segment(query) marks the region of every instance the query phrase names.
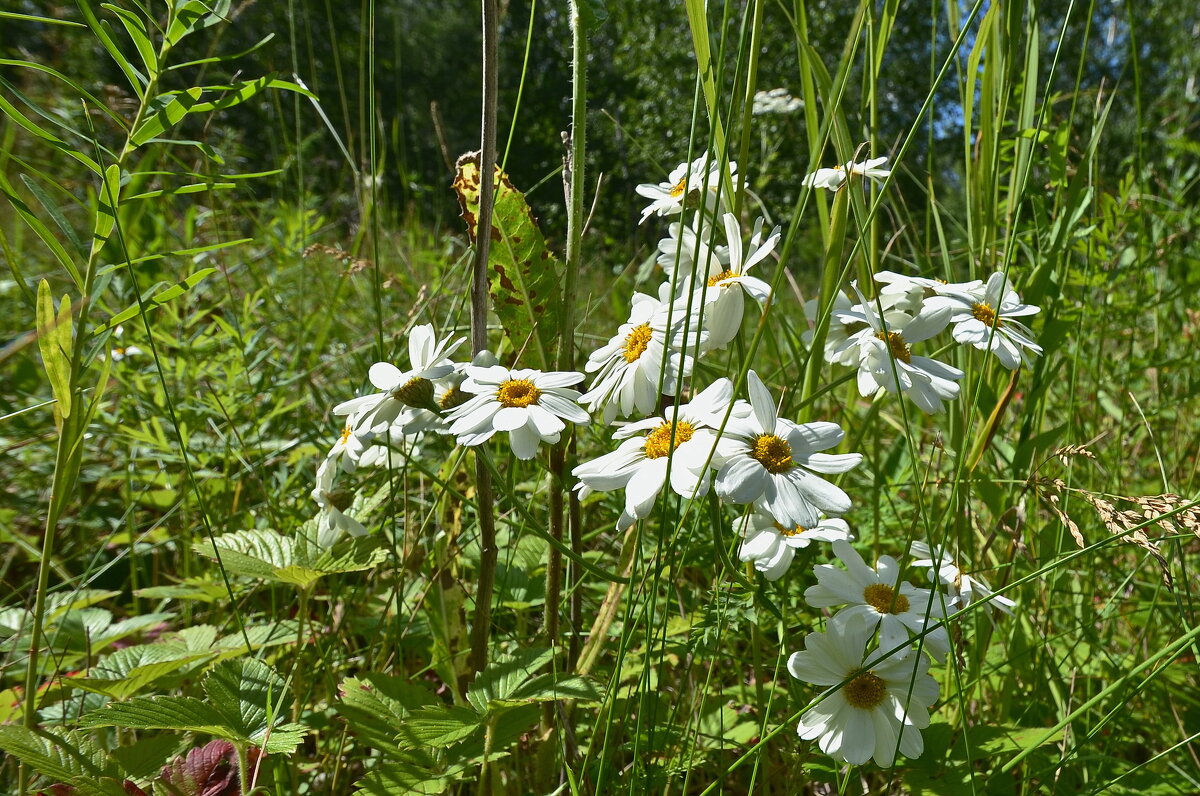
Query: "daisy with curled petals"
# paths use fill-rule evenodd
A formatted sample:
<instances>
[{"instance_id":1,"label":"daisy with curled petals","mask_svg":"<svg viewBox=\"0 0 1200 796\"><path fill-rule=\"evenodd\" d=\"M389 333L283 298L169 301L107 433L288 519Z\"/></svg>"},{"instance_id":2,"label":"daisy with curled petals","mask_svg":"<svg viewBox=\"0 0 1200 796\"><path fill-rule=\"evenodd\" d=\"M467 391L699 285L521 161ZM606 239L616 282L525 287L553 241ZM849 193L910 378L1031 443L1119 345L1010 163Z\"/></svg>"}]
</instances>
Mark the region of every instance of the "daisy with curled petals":
<instances>
[{"instance_id":1,"label":"daisy with curled petals","mask_svg":"<svg viewBox=\"0 0 1200 796\"><path fill-rule=\"evenodd\" d=\"M862 396L870 396L882 389L894 393L905 393L921 410L931 414L942 410L944 401L957 397L962 371L933 359L912 355L910 345L932 337L944 329L950 318L950 309L926 307L916 316L897 310L886 311L880 316L875 305L865 300L854 283L853 288L861 303L848 313L835 313L835 320L844 323L853 320L866 320L867 326L847 338L834 354L840 357L848 350L856 350L858 363L858 388Z\"/></svg>"},{"instance_id":2,"label":"daisy with curled petals","mask_svg":"<svg viewBox=\"0 0 1200 796\"><path fill-rule=\"evenodd\" d=\"M946 289L927 302L932 306L948 308L951 312L950 323L954 324L952 335L956 341L984 350L993 351L1004 367L1013 370L1022 364L1029 365L1034 355L1040 355L1043 349L1033 341L1033 333L1018 318L1036 314L1041 310L1036 306L1023 304L1017 294L1009 287L1003 272L995 272L988 280L986 285L963 289Z\"/></svg>"},{"instance_id":3,"label":"daisy with curled petals","mask_svg":"<svg viewBox=\"0 0 1200 796\"><path fill-rule=\"evenodd\" d=\"M564 420L574 423L587 423L589 414L576 404L581 394L568 387L583 380L583 374L576 372L544 372L528 369L510 369L497 365L489 367L468 366L461 390L474 395L447 416L451 431L459 443L468 446L481 445L499 431L508 432L511 449L519 459L526 460L533 458L540 442L557 443L565 426Z\"/></svg>"},{"instance_id":4,"label":"daisy with curled petals","mask_svg":"<svg viewBox=\"0 0 1200 796\"><path fill-rule=\"evenodd\" d=\"M880 168L887 162L888 158L885 156L866 160L860 163L851 161L844 165L838 165L832 168L821 168L805 177L802 183L805 187L820 188L836 191L846 182L848 175L856 175L877 180L885 179L891 174L890 169Z\"/></svg>"},{"instance_id":5,"label":"daisy with curled petals","mask_svg":"<svg viewBox=\"0 0 1200 796\"><path fill-rule=\"evenodd\" d=\"M813 568L818 582L805 591L805 599L812 607L821 608L845 605L830 621L830 626L841 626L861 622L871 630L880 627L879 648L885 652L910 643L909 631L919 634L929 630L924 637L924 648L940 661L949 650L949 639L945 626L934 622L944 615L939 600L932 590L916 588L906 581L899 583L900 569L898 562L890 556L881 556L873 570L846 541L840 540L833 543L834 554L847 566L846 571L834 565L821 564Z\"/></svg>"},{"instance_id":6,"label":"daisy with curled petals","mask_svg":"<svg viewBox=\"0 0 1200 796\"><path fill-rule=\"evenodd\" d=\"M366 535L368 531L359 521L344 513L352 505L355 495L351 490L335 488L337 470L328 458L318 467L316 483L310 495L318 505L320 512L317 518L317 544L323 548L329 548L342 537L347 534L354 537Z\"/></svg>"},{"instance_id":7,"label":"daisy with curled petals","mask_svg":"<svg viewBox=\"0 0 1200 796\"><path fill-rule=\"evenodd\" d=\"M675 395L681 381L690 375L694 361L692 356L683 352L705 337L680 307L645 294L635 293L629 319L608 343L590 354L584 370L595 374L589 389L579 401L592 412L602 411L604 423L611 423L618 414L626 418L636 412L645 416L653 413L658 405L660 373L662 377L662 394Z\"/></svg>"},{"instance_id":8,"label":"daisy with curled petals","mask_svg":"<svg viewBox=\"0 0 1200 796\"><path fill-rule=\"evenodd\" d=\"M740 561L753 563L756 570L763 573L767 580L773 581L779 579L790 566L797 550L807 547L814 542L828 542L853 539L847 523L839 518L825 518L812 527L797 526L787 527L780 524L768 513L757 509L744 518L742 526L743 541L739 553Z\"/></svg>"},{"instance_id":9,"label":"daisy with curled petals","mask_svg":"<svg viewBox=\"0 0 1200 796\"><path fill-rule=\"evenodd\" d=\"M945 586L948 594L947 605L956 608L964 608L972 602L991 602L994 607L1011 617L1016 604L1013 600L994 593L988 584L982 578L963 573L945 550L937 546L933 546L921 541L914 541L911 547L912 555L917 557L910 565L917 568L926 567L930 581L938 581Z\"/></svg>"},{"instance_id":10,"label":"daisy with curled petals","mask_svg":"<svg viewBox=\"0 0 1200 796\"><path fill-rule=\"evenodd\" d=\"M727 379L720 379L695 396L688 404L668 408L663 416L650 418L623 426L612 436L623 441L615 451L577 466L573 471L584 489L600 491L626 490L625 507L617 523L617 530L624 530L638 520L649 516L663 487L669 482L674 493L689 499L706 494L709 486L710 462L718 445L718 429L728 412L733 393L732 383Z\"/></svg>"},{"instance_id":11,"label":"daisy with curled petals","mask_svg":"<svg viewBox=\"0 0 1200 796\"><path fill-rule=\"evenodd\" d=\"M690 163L681 163L670 173L666 182L655 184L640 184L634 188L636 193L652 201L644 210L639 223L643 223L652 215L665 216L682 212L683 202L697 192L704 192L704 206L711 208L721 182L720 164L706 153ZM729 162L728 167L729 176L733 186L738 186L737 162Z\"/></svg>"},{"instance_id":12,"label":"daisy with curled petals","mask_svg":"<svg viewBox=\"0 0 1200 796\"><path fill-rule=\"evenodd\" d=\"M703 298L703 325L708 334L705 350L721 349L732 340L740 329L744 311L744 295L748 294L762 306L770 299L771 289L768 283L748 274L749 270L770 256L781 237L780 227L775 227L764 242L763 237L763 219L758 218L750 239L744 249L740 225L733 214L727 213L722 217L728 243L728 264L723 266L715 261L710 262L706 277L698 276L692 284L699 283L700 279L707 280L695 288L697 295Z\"/></svg>"},{"instance_id":13,"label":"daisy with curled petals","mask_svg":"<svg viewBox=\"0 0 1200 796\"><path fill-rule=\"evenodd\" d=\"M689 278L696 273L704 273L716 268L715 273L726 269L729 262L729 252L726 246L714 243L714 228L711 220L696 214L689 226L679 222L670 223L667 236L659 241L657 262L664 271L668 281L681 290Z\"/></svg>"},{"instance_id":14,"label":"daisy with curled petals","mask_svg":"<svg viewBox=\"0 0 1200 796\"><path fill-rule=\"evenodd\" d=\"M754 371L750 369L746 377L752 412L744 417L730 417L723 435L729 439L718 456L719 470L715 480L715 490L722 499L735 504L756 503L784 527L815 527L820 520L819 514L840 515L850 510L851 502L843 490L819 477L814 473L843 473L858 465L862 459L861 454L823 454L817 452L836 446L845 435L839 426L829 422L795 423L779 417L769 391Z\"/></svg>"},{"instance_id":15,"label":"daisy with curled petals","mask_svg":"<svg viewBox=\"0 0 1200 796\"><path fill-rule=\"evenodd\" d=\"M922 655L897 656L881 659L874 653L867 655L865 648L871 634L861 626L829 629L826 633L811 633L806 637L804 650L791 654L787 667L792 676L815 685L836 688L802 715L798 727L800 738L816 741L823 752L850 764L861 765L872 759L882 767L891 767L897 749L908 758L918 758L924 749L921 731L930 724L929 708L938 697L938 684L928 673L929 659Z\"/></svg>"},{"instance_id":16,"label":"daisy with curled petals","mask_svg":"<svg viewBox=\"0 0 1200 796\"><path fill-rule=\"evenodd\" d=\"M466 338L437 340L432 325L426 324L412 328L408 339L410 369L404 372L390 363L378 362L371 366L368 376L373 386L381 392L352 399L339 404L332 409L335 415L348 416L348 423L358 432L381 433L407 409L436 410L433 381L453 373L454 366L448 357Z\"/></svg>"},{"instance_id":17,"label":"daisy with curled petals","mask_svg":"<svg viewBox=\"0 0 1200 796\"><path fill-rule=\"evenodd\" d=\"M348 422L343 428L339 436L325 457L325 463L336 463L344 473L353 473L359 464L361 456L370 444L375 435L369 433L355 434L352 426Z\"/></svg>"}]
</instances>

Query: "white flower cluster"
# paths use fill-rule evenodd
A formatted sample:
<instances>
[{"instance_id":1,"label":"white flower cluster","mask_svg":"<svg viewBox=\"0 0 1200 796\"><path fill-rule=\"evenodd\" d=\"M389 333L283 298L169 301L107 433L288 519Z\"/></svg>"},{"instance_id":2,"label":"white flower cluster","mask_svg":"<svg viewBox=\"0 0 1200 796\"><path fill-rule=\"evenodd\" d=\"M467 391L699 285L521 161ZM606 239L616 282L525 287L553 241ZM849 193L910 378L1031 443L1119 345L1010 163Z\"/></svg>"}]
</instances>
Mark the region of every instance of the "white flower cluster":
<instances>
[{"instance_id":1,"label":"white flower cluster","mask_svg":"<svg viewBox=\"0 0 1200 796\"><path fill-rule=\"evenodd\" d=\"M803 107L803 100L792 96L785 88L776 88L774 89L757 91L753 97L752 112L755 116L770 114L790 114Z\"/></svg>"},{"instance_id":2,"label":"white flower cluster","mask_svg":"<svg viewBox=\"0 0 1200 796\"><path fill-rule=\"evenodd\" d=\"M1034 342L1032 333L1019 319L1039 312L1036 306L1023 304L1000 271L991 275L987 282L948 283L884 271L874 275L881 287L875 300L865 300L856 283L852 285L857 304L839 293L835 298L823 355L828 362L857 368L859 394L870 397L881 391L904 394L926 413L941 412L945 401L957 398L962 371L938 360L913 354L912 345L927 341L951 326L954 341L996 354L1002 366L1013 370L1043 350ZM814 317L816 304L810 301L804 309Z\"/></svg>"}]
</instances>

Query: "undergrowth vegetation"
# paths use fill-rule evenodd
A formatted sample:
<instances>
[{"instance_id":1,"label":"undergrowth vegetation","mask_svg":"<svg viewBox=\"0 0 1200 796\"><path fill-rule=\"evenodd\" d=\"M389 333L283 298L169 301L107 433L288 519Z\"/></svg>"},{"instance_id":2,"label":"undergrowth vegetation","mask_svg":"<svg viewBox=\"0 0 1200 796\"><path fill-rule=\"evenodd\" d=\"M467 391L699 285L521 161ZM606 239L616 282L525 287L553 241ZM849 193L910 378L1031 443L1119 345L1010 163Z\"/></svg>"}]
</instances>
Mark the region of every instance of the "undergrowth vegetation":
<instances>
[{"instance_id":1,"label":"undergrowth vegetation","mask_svg":"<svg viewBox=\"0 0 1200 796\"><path fill-rule=\"evenodd\" d=\"M74 7L24 2L0 20L23 35L0 44L0 257L0 367L0 791L25 794L547 794L652 793L1186 794L1200 792L1197 568L1200 545L1200 326L1195 69L1165 4L1149 3L1175 64L1149 66L1135 11L1105 4L865 2L838 10L821 3L576 1L551 9L483 0L483 70L476 38L456 51L484 81L456 95L484 113L470 153L449 152L435 101L429 123L446 163L390 162L399 129L376 107L375 22L439 29L413 2L411 23L364 6L358 60L328 86L300 76L309 17L284 11L291 67L264 68L250 2L80 2ZM691 91L624 123L596 101L629 90L623 111L683 62ZM549 78L527 68L553 31L571 97L536 103ZM523 71L500 74L506 92L531 86L531 111L488 80L525 45ZM928 61L898 94L889 67L914 51ZM659 66L630 43L675 38ZM564 130L561 149L527 155L546 129ZM69 71L87 54L108 60L104 75ZM657 123L675 130L660 141L634 135ZM357 124L345 98L367 96Z\"/></svg>"}]
</instances>

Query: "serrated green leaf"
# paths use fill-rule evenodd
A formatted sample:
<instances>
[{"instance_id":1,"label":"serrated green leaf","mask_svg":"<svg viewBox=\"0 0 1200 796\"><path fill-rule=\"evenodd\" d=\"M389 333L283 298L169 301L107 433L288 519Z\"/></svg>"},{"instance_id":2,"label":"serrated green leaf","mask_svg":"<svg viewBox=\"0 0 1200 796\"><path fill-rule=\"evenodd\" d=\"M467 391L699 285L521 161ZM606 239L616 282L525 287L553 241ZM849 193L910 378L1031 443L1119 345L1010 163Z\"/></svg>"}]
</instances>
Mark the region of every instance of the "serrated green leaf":
<instances>
[{"instance_id":1,"label":"serrated green leaf","mask_svg":"<svg viewBox=\"0 0 1200 796\"><path fill-rule=\"evenodd\" d=\"M88 677L76 677L65 680L64 684L109 696L116 699L127 699L154 682L193 663L211 658L214 653L206 652L181 652L176 648L163 644L147 644L124 648L104 657L88 671Z\"/></svg>"},{"instance_id":2,"label":"serrated green leaf","mask_svg":"<svg viewBox=\"0 0 1200 796\"><path fill-rule=\"evenodd\" d=\"M154 111L132 133L130 141L134 148L160 136L175 125L196 107L203 92L198 86L181 91L159 96L150 104Z\"/></svg>"},{"instance_id":3,"label":"serrated green leaf","mask_svg":"<svg viewBox=\"0 0 1200 796\"><path fill-rule=\"evenodd\" d=\"M258 660L250 658L225 661L213 668L204 679L203 688L211 704L231 719L233 726L246 738L259 744L277 717L286 713L291 704L291 696L283 679L266 664Z\"/></svg>"},{"instance_id":4,"label":"serrated green leaf","mask_svg":"<svg viewBox=\"0 0 1200 796\"><path fill-rule=\"evenodd\" d=\"M56 315L48 281L44 279L39 283L37 297L37 314L38 342L45 370L51 386L52 393L57 402L59 415L64 418L69 417L72 409L71 370L70 353L71 329L70 302L65 299L60 310Z\"/></svg>"},{"instance_id":5,"label":"serrated green leaf","mask_svg":"<svg viewBox=\"0 0 1200 796\"><path fill-rule=\"evenodd\" d=\"M344 540L329 550L322 550L311 545L306 538L299 536L287 536L267 529L252 529L225 534L215 540L222 564L226 570L235 574L292 584L302 588L308 588L324 575L365 570L374 566L386 559L387 553L381 537L368 536ZM194 544L197 552L216 559L212 543L205 541Z\"/></svg>"},{"instance_id":6,"label":"serrated green leaf","mask_svg":"<svg viewBox=\"0 0 1200 796\"><path fill-rule=\"evenodd\" d=\"M244 741L225 715L215 707L202 700L190 697L166 696L136 697L122 703L112 703L99 710L84 715L79 722L82 727L105 727L114 726L138 729L158 729L206 733L233 741Z\"/></svg>"},{"instance_id":7,"label":"serrated green leaf","mask_svg":"<svg viewBox=\"0 0 1200 796\"><path fill-rule=\"evenodd\" d=\"M440 706L423 708L411 712L397 739L402 747L410 748L414 745L442 747L455 743L482 731L482 721L480 715L468 708L459 706Z\"/></svg>"},{"instance_id":8,"label":"serrated green leaf","mask_svg":"<svg viewBox=\"0 0 1200 796\"><path fill-rule=\"evenodd\" d=\"M369 796L428 796L445 793L450 784L449 780L435 776L428 769L415 765L397 762L389 760L381 764L356 783L358 789L357 793Z\"/></svg>"},{"instance_id":9,"label":"serrated green leaf","mask_svg":"<svg viewBox=\"0 0 1200 796\"><path fill-rule=\"evenodd\" d=\"M55 780L71 782L81 778L99 779L102 775L114 773L105 766L105 755L82 733L67 732L61 736L44 730L35 731L19 726L0 726L0 748L41 774Z\"/></svg>"},{"instance_id":10,"label":"serrated green leaf","mask_svg":"<svg viewBox=\"0 0 1200 796\"><path fill-rule=\"evenodd\" d=\"M367 673L358 677L347 678L338 686L341 697L335 708L348 722L352 731L367 745L383 750L394 749L394 737L403 730L404 722L411 711L436 703L436 697L429 690L408 682L407 678L393 677L375 673Z\"/></svg>"},{"instance_id":11,"label":"serrated green leaf","mask_svg":"<svg viewBox=\"0 0 1200 796\"><path fill-rule=\"evenodd\" d=\"M508 699L518 701L552 701L562 699L594 701L601 699L601 694L595 683L587 677L573 675L557 676L548 673L537 676L516 689Z\"/></svg>"},{"instance_id":12,"label":"serrated green leaf","mask_svg":"<svg viewBox=\"0 0 1200 796\"><path fill-rule=\"evenodd\" d=\"M548 367L557 348L561 307L562 266L550 251L522 193L516 189L498 166L495 171L495 187L489 263L489 289L494 310L501 321L501 327L517 352L524 352L521 359L532 367ZM459 157L454 185L471 240L475 241L478 223L480 176L478 152Z\"/></svg>"},{"instance_id":13,"label":"serrated green leaf","mask_svg":"<svg viewBox=\"0 0 1200 796\"><path fill-rule=\"evenodd\" d=\"M168 734L144 735L131 745L112 749L110 754L119 763L127 777L136 780L144 780L156 777L164 764L182 751L190 743L179 736Z\"/></svg>"},{"instance_id":14,"label":"serrated green leaf","mask_svg":"<svg viewBox=\"0 0 1200 796\"><path fill-rule=\"evenodd\" d=\"M511 699L521 686L533 679L537 672L551 660L553 653L548 649L535 647L519 651L513 655L500 656L489 663L485 669L478 674L466 694L467 700L481 714L486 713L491 703L498 701Z\"/></svg>"}]
</instances>

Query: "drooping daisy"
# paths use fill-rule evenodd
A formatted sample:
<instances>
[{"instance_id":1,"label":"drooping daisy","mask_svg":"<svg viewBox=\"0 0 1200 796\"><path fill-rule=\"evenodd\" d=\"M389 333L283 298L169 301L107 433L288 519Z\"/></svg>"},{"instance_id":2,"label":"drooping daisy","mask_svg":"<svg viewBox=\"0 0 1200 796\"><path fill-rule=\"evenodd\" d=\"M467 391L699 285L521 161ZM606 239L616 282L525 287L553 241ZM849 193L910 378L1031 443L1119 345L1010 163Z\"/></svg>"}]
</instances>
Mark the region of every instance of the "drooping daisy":
<instances>
[{"instance_id":1,"label":"drooping daisy","mask_svg":"<svg viewBox=\"0 0 1200 796\"><path fill-rule=\"evenodd\" d=\"M664 272L668 281L681 291L693 274L710 272L715 268L717 273L724 270L729 262L729 252L726 246L714 243L715 228L711 220L703 218L697 213L690 224L686 225L681 222L674 222L669 225L668 236L659 241L657 262Z\"/></svg>"},{"instance_id":2,"label":"drooping daisy","mask_svg":"<svg viewBox=\"0 0 1200 796\"><path fill-rule=\"evenodd\" d=\"M433 380L446 376L453 372L454 366L448 357L466 338L437 340L431 324L413 327L409 336L409 348L410 370L404 371L387 362L377 362L369 369L369 381L381 392L352 399L339 404L333 408L333 414L348 416L348 423L357 431L381 433L407 408L435 410Z\"/></svg>"},{"instance_id":3,"label":"drooping daisy","mask_svg":"<svg viewBox=\"0 0 1200 796\"><path fill-rule=\"evenodd\" d=\"M770 513L756 509L742 520L741 532L744 538L739 553L740 561L753 563L756 570L763 573L767 580L774 581L781 577L791 565L797 550L819 541L824 542L852 539L848 524L840 518L825 518L812 527L797 526L787 527L780 524Z\"/></svg>"},{"instance_id":4,"label":"drooping daisy","mask_svg":"<svg viewBox=\"0 0 1200 796\"><path fill-rule=\"evenodd\" d=\"M717 431L729 409L733 393L732 383L727 379L719 379L693 398L688 404L668 408L662 417L650 418L623 426L612 436L623 441L615 451L577 466L572 472L586 489L600 491L626 490L625 507L617 523L617 530L624 530L638 520L649 516L668 477L672 490L681 497L692 498L707 493L711 463L719 442Z\"/></svg>"},{"instance_id":5,"label":"drooping daisy","mask_svg":"<svg viewBox=\"0 0 1200 796\"><path fill-rule=\"evenodd\" d=\"M928 300L929 306L946 308L951 311L952 335L955 340L982 350L992 350L1003 366L1011 370L1023 364L1030 365L1033 355L1040 355L1043 349L1033 341L1033 333L1018 318L1036 314L1041 310L1036 306L1023 304L1017 294L1008 285L1004 274L996 271L982 287L943 290L940 295Z\"/></svg>"},{"instance_id":6,"label":"drooping daisy","mask_svg":"<svg viewBox=\"0 0 1200 796\"><path fill-rule=\"evenodd\" d=\"M868 327L867 321L842 292L838 291L835 295L825 341L823 355L827 362L851 367L857 365L859 358L857 348L843 345L849 336ZM808 320L814 324L814 328L806 330L802 335L802 341L811 347L816 325L819 321L819 300L815 298L804 303L803 310Z\"/></svg>"},{"instance_id":7,"label":"drooping daisy","mask_svg":"<svg viewBox=\"0 0 1200 796\"><path fill-rule=\"evenodd\" d=\"M777 416L775 405L768 390L754 371L746 375L752 413L743 418L730 418L723 434L731 439L720 458L720 468L715 480L715 490L722 499L735 504L757 503L785 527L814 527L820 522L820 513L837 516L846 513L852 504L843 490L819 477L814 473L843 473L858 465L862 459L861 454L824 454L816 452L836 446L845 435L837 424L826 422L797 424Z\"/></svg>"},{"instance_id":8,"label":"drooping daisy","mask_svg":"<svg viewBox=\"0 0 1200 796\"><path fill-rule=\"evenodd\" d=\"M931 590L914 587L907 581L899 582L900 568L896 560L890 556L881 556L873 570L846 541L840 540L833 543L834 554L847 566L846 570L827 564L817 565L814 570L818 583L805 590L805 599L812 607L821 608L845 605L830 621L830 625L843 625L862 622L873 631L878 626L880 630L879 648L885 652L910 643L909 631L919 634L929 629L924 638L924 648L941 661L950 648L946 628L936 622L944 615L939 599Z\"/></svg>"},{"instance_id":9,"label":"drooping daisy","mask_svg":"<svg viewBox=\"0 0 1200 796\"><path fill-rule=\"evenodd\" d=\"M832 168L821 168L805 177L802 183L805 187L820 188L836 191L846 182L848 175L856 175L877 180L885 179L891 174L890 169L880 168L889 159L884 156L867 160L861 163L851 161L844 165L838 165Z\"/></svg>"},{"instance_id":10,"label":"drooping daisy","mask_svg":"<svg viewBox=\"0 0 1200 796\"><path fill-rule=\"evenodd\" d=\"M459 443L468 446L481 445L499 431L508 431L511 449L518 458L525 460L533 458L540 442L556 443L565 427L564 420L574 423L587 423L590 416L576 403L581 395L569 386L581 382L585 375L577 372L544 372L528 369L510 369L498 365L489 367L466 366L467 377L460 387L474 396L451 412L447 419L450 424L450 433L456 436Z\"/></svg>"},{"instance_id":11,"label":"drooping daisy","mask_svg":"<svg viewBox=\"0 0 1200 796\"><path fill-rule=\"evenodd\" d=\"M764 242L763 237L763 219L758 218L750 239L744 249L739 223L733 214L727 212L722 218L728 242L728 264L722 268L716 261L710 264L707 274L693 282L697 295L703 298L703 326L708 335L704 348L710 350L722 348L734 338L740 329L744 311L744 295L748 294L762 306L770 299L771 289L769 283L748 274L750 269L767 258L773 251L781 236L780 227L775 227Z\"/></svg>"},{"instance_id":12,"label":"drooping daisy","mask_svg":"<svg viewBox=\"0 0 1200 796\"><path fill-rule=\"evenodd\" d=\"M881 389L894 393L905 393L921 410L932 414L942 410L944 401L957 397L959 390L958 380L964 375L962 371L933 359L913 355L909 345L932 337L944 329L951 315L948 308L933 309L927 306L915 316L896 310L879 315L875 306L863 299L855 283L853 287L861 302L851 313L838 313L838 319L849 315L866 320L868 327L849 336L834 353L839 357L852 348L857 350L858 370L857 384L861 396L872 396Z\"/></svg>"},{"instance_id":13,"label":"drooping daisy","mask_svg":"<svg viewBox=\"0 0 1200 796\"><path fill-rule=\"evenodd\" d=\"M317 518L317 543L324 548L330 547L344 535L357 536L366 535L368 531L362 523L345 513L356 497L352 491L336 488L335 483L337 470L328 458L318 467L316 483L310 495L321 510Z\"/></svg>"},{"instance_id":14,"label":"drooping daisy","mask_svg":"<svg viewBox=\"0 0 1200 796\"><path fill-rule=\"evenodd\" d=\"M917 568L926 567L930 581L938 581L947 588L947 606L955 608L964 608L973 602L990 602L994 607L1011 616L1016 604L1013 600L994 593L990 587L981 577L970 575L961 571L948 552L937 546L933 546L921 541L914 541L911 547L911 554L917 558L910 565Z\"/></svg>"},{"instance_id":15,"label":"drooping daisy","mask_svg":"<svg viewBox=\"0 0 1200 796\"><path fill-rule=\"evenodd\" d=\"M655 214L662 216L676 214L682 211L684 200L691 202L701 201L704 207L712 209L721 181L721 173L719 161L706 154L689 163L681 163L670 173L666 182L641 184L635 187L636 193L652 201L643 211L640 223ZM737 163L732 161L727 165L731 183L735 188L738 184ZM698 193L703 195L697 200L693 195Z\"/></svg>"},{"instance_id":16,"label":"drooping daisy","mask_svg":"<svg viewBox=\"0 0 1200 796\"><path fill-rule=\"evenodd\" d=\"M608 343L590 354L585 370L595 374L589 389L579 401L592 412L601 411L605 423L611 423L618 414L626 418L636 412L647 416L657 410L661 374L663 395L675 395L681 382L691 374L694 358L685 351L704 337L693 320L686 317L683 309L645 294L635 293L629 319Z\"/></svg>"},{"instance_id":17,"label":"drooping daisy","mask_svg":"<svg viewBox=\"0 0 1200 796\"><path fill-rule=\"evenodd\" d=\"M897 749L908 758L918 758L924 749L921 731L931 723L928 709L938 697L938 684L928 673L928 658L922 655L895 656L885 659L865 654L870 631L860 626L831 628L825 633L810 633L805 640L805 649L792 654L787 664L792 676L815 685L837 688L801 716L797 732L803 739L816 741L823 752L848 763L860 765L873 758L879 766L891 767Z\"/></svg>"}]
</instances>

